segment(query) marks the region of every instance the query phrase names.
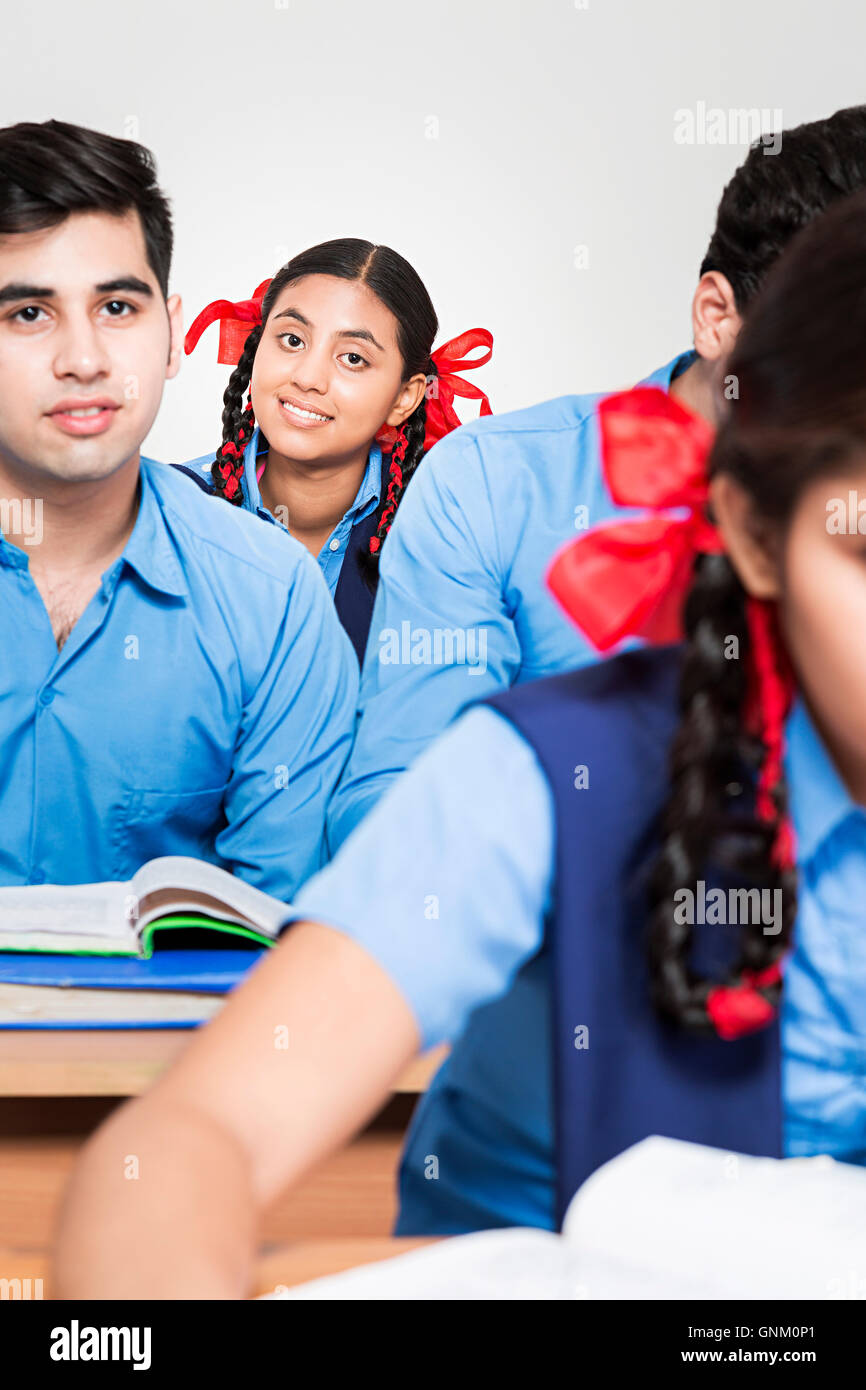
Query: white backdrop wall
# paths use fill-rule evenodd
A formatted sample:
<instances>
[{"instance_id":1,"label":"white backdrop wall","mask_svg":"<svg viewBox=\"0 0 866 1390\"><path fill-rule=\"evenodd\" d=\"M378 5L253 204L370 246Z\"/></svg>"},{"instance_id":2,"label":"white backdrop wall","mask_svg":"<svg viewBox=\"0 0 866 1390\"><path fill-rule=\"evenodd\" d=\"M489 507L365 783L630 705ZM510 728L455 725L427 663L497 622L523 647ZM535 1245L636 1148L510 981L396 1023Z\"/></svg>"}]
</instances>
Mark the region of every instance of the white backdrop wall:
<instances>
[{"instance_id":1,"label":"white backdrop wall","mask_svg":"<svg viewBox=\"0 0 866 1390\"><path fill-rule=\"evenodd\" d=\"M440 341L468 326L487 325L495 335L494 361L476 375L499 412L563 393L627 385L689 343L689 301L723 185L745 153L745 142L681 143L684 110L779 110L787 127L866 100L866 10L855 0L512 0L161 0L121 5L115 0L44 0L30 8L5 1L0 123L58 117L139 139L153 150L176 217L176 250L171 287L184 296L187 322L212 297L244 298L294 252L326 238L351 234L390 244L412 261L428 285L440 318ZM229 370L215 364L217 329L212 327L167 393L145 452L171 462L207 451L218 441L221 395Z\"/></svg>"}]
</instances>

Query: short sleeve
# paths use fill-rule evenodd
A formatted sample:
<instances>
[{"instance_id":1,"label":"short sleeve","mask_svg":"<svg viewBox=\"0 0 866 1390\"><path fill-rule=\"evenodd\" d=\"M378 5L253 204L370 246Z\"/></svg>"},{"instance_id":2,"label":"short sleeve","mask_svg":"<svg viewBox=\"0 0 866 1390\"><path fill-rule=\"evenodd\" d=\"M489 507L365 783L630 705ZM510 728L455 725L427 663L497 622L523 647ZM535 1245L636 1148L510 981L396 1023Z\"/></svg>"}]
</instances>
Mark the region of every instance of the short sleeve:
<instances>
[{"instance_id":1,"label":"short sleeve","mask_svg":"<svg viewBox=\"0 0 866 1390\"><path fill-rule=\"evenodd\" d=\"M531 747L510 723L488 706L471 708L419 756L345 842L332 862L304 886L287 921L314 920L341 930L365 948L396 982L415 1014L425 1048L459 1036L473 1008L505 992L517 971L542 945L553 877L554 813L550 787Z\"/></svg>"}]
</instances>

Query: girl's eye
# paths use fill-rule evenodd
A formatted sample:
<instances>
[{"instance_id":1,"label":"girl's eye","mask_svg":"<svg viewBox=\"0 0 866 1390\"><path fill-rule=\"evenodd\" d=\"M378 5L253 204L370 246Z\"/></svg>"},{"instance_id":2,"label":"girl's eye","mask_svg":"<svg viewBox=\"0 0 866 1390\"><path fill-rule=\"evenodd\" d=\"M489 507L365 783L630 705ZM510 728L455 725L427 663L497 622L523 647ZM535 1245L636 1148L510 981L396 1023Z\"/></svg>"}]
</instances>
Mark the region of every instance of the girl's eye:
<instances>
[{"instance_id":1,"label":"girl's eye","mask_svg":"<svg viewBox=\"0 0 866 1390\"><path fill-rule=\"evenodd\" d=\"M349 361L348 365L352 367L369 365L366 359L359 353L353 351L343 354L343 356L348 359L355 359Z\"/></svg>"},{"instance_id":2,"label":"girl's eye","mask_svg":"<svg viewBox=\"0 0 866 1390\"><path fill-rule=\"evenodd\" d=\"M302 345L302 341L297 334L290 332L278 334L278 339L286 346L292 348Z\"/></svg>"}]
</instances>

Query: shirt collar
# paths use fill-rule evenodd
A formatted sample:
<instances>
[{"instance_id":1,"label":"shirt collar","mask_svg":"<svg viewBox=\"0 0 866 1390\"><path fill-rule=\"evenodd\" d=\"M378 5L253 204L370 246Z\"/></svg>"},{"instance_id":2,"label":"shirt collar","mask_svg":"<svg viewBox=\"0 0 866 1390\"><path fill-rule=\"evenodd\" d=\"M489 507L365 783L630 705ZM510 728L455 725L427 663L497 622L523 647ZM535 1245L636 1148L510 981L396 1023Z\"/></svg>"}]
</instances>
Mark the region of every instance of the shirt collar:
<instances>
[{"instance_id":1,"label":"shirt collar","mask_svg":"<svg viewBox=\"0 0 866 1390\"><path fill-rule=\"evenodd\" d=\"M373 510L378 505L381 493L382 473L382 452L380 447L375 441L370 449L367 466L355 499L346 514L346 518L353 518L363 511Z\"/></svg>"},{"instance_id":2,"label":"shirt collar","mask_svg":"<svg viewBox=\"0 0 866 1390\"><path fill-rule=\"evenodd\" d=\"M103 589L113 590L124 564L129 565L154 590L174 596L183 596L188 591L182 569L171 540L152 472L167 466L142 457L139 474L140 482L139 506L133 529L122 553L102 578ZM29 562L25 552L10 544L0 535L0 562L15 568L26 568Z\"/></svg>"},{"instance_id":3,"label":"shirt collar","mask_svg":"<svg viewBox=\"0 0 866 1390\"><path fill-rule=\"evenodd\" d=\"M185 596L187 589L182 568L166 521L155 479L156 471L167 466L142 457L140 471L140 496L138 513L132 532L119 560L103 578L103 584L113 586L123 564L128 565L154 590L174 596Z\"/></svg>"},{"instance_id":4,"label":"shirt collar","mask_svg":"<svg viewBox=\"0 0 866 1390\"><path fill-rule=\"evenodd\" d=\"M657 386L663 389L668 389L674 379L680 375L698 360L698 354L693 348L677 355L669 362L656 370L638 384L643 387L650 386Z\"/></svg>"},{"instance_id":5,"label":"shirt collar","mask_svg":"<svg viewBox=\"0 0 866 1390\"><path fill-rule=\"evenodd\" d=\"M261 440L260 429L256 426L249 442L244 451L244 490L251 510L258 511L264 508L256 472L256 465L258 454L264 451L266 446Z\"/></svg>"},{"instance_id":6,"label":"shirt collar","mask_svg":"<svg viewBox=\"0 0 866 1390\"><path fill-rule=\"evenodd\" d=\"M798 863L807 862L844 820L859 809L849 794L807 711L802 698L798 696L787 722L785 765L789 788L789 806L796 836Z\"/></svg>"},{"instance_id":7,"label":"shirt collar","mask_svg":"<svg viewBox=\"0 0 866 1390\"><path fill-rule=\"evenodd\" d=\"M367 465L354 501L345 514L343 519L353 521L358 517L359 513L372 511L379 503L381 492L382 452L379 444L374 441L368 455ZM257 425L244 452L244 487L251 511L265 510L256 473L256 464L258 456L266 447L261 441L260 429Z\"/></svg>"}]
</instances>

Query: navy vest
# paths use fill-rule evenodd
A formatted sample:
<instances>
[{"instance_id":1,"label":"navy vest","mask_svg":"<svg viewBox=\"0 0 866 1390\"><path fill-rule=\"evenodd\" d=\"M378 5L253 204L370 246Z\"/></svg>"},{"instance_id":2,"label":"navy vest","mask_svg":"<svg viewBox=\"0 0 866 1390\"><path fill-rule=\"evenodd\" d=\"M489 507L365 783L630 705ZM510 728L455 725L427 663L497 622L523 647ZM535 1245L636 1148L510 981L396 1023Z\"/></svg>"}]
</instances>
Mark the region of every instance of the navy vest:
<instances>
[{"instance_id":1,"label":"navy vest","mask_svg":"<svg viewBox=\"0 0 866 1390\"><path fill-rule=\"evenodd\" d=\"M360 554L367 550L370 539L375 535L378 528L389 481L389 458L383 455L379 507L356 524L351 530L334 597L337 614L354 647L359 663L363 661L375 597L375 587L370 587L360 567ZM171 465L190 477L206 492L213 493L213 485L210 477L184 465Z\"/></svg>"},{"instance_id":2,"label":"navy vest","mask_svg":"<svg viewBox=\"0 0 866 1390\"><path fill-rule=\"evenodd\" d=\"M334 599L338 616L354 647L360 665L363 661L377 587L370 587L360 567L360 556L367 548L379 525L389 483L390 457L383 454L381 474L379 506L352 528L341 568Z\"/></svg>"},{"instance_id":3,"label":"navy vest","mask_svg":"<svg viewBox=\"0 0 866 1390\"><path fill-rule=\"evenodd\" d=\"M487 701L515 725L535 751L552 789L556 827L556 889L547 942L552 953L553 1011L553 1064L559 1222L575 1190L600 1165L648 1135L658 1134L754 1155L782 1156L782 1118L779 1026L733 1041L688 1033L659 1018L650 1001L644 939L646 920L646 869L657 846L657 816L666 796L668 747L678 722L679 647L635 651L577 671L513 687ZM712 972L731 957L735 927L695 926L695 965ZM576 768L587 768L588 786L576 788Z\"/></svg>"}]
</instances>

